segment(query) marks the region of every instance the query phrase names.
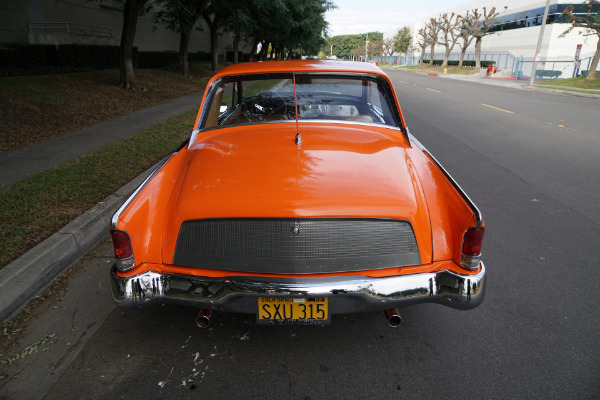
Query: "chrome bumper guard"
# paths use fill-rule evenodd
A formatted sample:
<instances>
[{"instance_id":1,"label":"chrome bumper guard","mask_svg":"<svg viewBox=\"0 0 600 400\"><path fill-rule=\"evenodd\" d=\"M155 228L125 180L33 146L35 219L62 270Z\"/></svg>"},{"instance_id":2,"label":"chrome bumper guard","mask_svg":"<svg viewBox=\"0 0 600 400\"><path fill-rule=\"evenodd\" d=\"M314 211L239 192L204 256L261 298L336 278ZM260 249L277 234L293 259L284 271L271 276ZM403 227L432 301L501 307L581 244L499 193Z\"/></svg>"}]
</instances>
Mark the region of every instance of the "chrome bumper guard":
<instances>
[{"instance_id":1,"label":"chrome bumper guard","mask_svg":"<svg viewBox=\"0 0 600 400\"><path fill-rule=\"evenodd\" d=\"M481 262L481 271L474 275L461 275L447 271L436 273L417 274L380 278L358 276L327 278L276 278L242 277L214 278L165 274L151 272L129 277L118 277L113 266L111 277L113 297L117 303L127 306L137 306L153 302L185 305L228 312L257 313L258 309L257 297L328 297L331 314L353 313L383 310L412 304L427 303L436 303L463 310L475 308L482 302L485 295L485 267Z\"/></svg>"}]
</instances>

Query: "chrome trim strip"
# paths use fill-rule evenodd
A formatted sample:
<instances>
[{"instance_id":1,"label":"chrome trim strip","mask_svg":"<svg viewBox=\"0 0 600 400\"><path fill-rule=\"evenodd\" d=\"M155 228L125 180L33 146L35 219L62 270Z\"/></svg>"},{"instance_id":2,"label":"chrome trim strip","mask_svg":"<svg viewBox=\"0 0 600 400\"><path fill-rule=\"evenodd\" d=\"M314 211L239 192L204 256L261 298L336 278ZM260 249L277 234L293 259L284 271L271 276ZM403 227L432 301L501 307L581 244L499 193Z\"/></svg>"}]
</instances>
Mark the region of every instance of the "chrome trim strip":
<instances>
[{"instance_id":1,"label":"chrome trim strip","mask_svg":"<svg viewBox=\"0 0 600 400\"><path fill-rule=\"evenodd\" d=\"M189 140L187 148L189 150L192 146L196 140L198 135L200 131L199 129L194 129Z\"/></svg>"},{"instance_id":2,"label":"chrome trim strip","mask_svg":"<svg viewBox=\"0 0 600 400\"><path fill-rule=\"evenodd\" d=\"M113 216L111 220L111 229L115 229L119 218L122 213L138 195L141 191L148 183L162 168L170 159L177 152L173 152L162 159L154 170L150 174L137 188L130 196L121 206Z\"/></svg>"},{"instance_id":3,"label":"chrome trim strip","mask_svg":"<svg viewBox=\"0 0 600 400\"><path fill-rule=\"evenodd\" d=\"M303 120L299 120L297 124L301 127L303 123L318 124L335 124L359 126L364 126L382 128L401 132L401 133L405 134L402 128L392 126L383 124L370 123L353 121L329 120L323 119L307 119ZM236 127L262 124L295 124L295 120L279 120L275 121L267 121L249 122L236 124L216 126L200 130L194 130L188 146L188 150L192 145L196 140L199 133L207 132L220 129L224 129L232 127ZM410 144L410 138L409 140L409 146Z\"/></svg>"},{"instance_id":4,"label":"chrome trim strip","mask_svg":"<svg viewBox=\"0 0 600 400\"><path fill-rule=\"evenodd\" d=\"M384 128L397 131L404 133L401 127L394 126L383 124L372 123L355 121L335 120L321 119L299 119L299 124L306 123L319 123L351 125L367 126L372 127Z\"/></svg>"},{"instance_id":5,"label":"chrome trim strip","mask_svg":"<svg viewBox=\"0 0 600 400\"><path fill-rule=\"evenodd\" d=\"M435 164L439 167L455 188L461 195L473 211L475 214L477 226L482 226L483 220L482 214L478 208L465 192L449 173L425 146L420 142L409 132L408 133L410 141L414 141L416 145L430 157Z\"/></svg>"},{"instance_id":6,"label":"chrome trim strip","mask_svg":"<svg viewBox=\"0 0 600 400\"><path fill-rule=\"evenodd\" d=\"M114 266L111 275L111 285L115 302L127 306L137 306L155 302L186 305L228 312L256 313L257 307L256 296L283 296L290 297L325 296L329 298L331 312L335 314L383 310L417 303L436 303L459 309L471 309L477 307L484 299L486 282L484 266L481 262L481 271L473 275L461 275L449 271L378 278L355 276L328 278L275 278L241 277L213 278L183 275L162 274L149 271L139 275L128 277L117 277Z\"/></svg>"}]
</instances>

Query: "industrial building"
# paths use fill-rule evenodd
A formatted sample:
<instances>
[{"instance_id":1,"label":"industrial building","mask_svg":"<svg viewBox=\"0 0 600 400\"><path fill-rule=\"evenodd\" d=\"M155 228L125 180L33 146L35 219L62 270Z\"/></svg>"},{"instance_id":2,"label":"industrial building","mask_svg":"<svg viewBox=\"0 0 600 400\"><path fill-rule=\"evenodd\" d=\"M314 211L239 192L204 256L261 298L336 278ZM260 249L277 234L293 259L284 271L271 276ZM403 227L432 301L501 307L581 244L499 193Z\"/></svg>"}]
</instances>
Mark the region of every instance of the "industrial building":
<instances>
[{"instance_id":1,"label":"industrial building","mask_svg":"<svg viewBox=\"0 0 600 400\"><path fill-rule=\"evenodd\" d=\"M119 45L123 22L123 2L111 0L0 0L0 46L8 46L16 44L78 44ZM166 21L154 21L152 12L148 12L138 18L134 45L141 51L178 52L180 35L168 29ZM189 47L189 53L201 52L210 53L210 30L201 17L194 28ZM218 51L220 58L225 58L225 53L232 50L233 36L226 32L219 35L219 47ZM242 40L240 47L244 45Z\"/></svg>"}]
</instances>

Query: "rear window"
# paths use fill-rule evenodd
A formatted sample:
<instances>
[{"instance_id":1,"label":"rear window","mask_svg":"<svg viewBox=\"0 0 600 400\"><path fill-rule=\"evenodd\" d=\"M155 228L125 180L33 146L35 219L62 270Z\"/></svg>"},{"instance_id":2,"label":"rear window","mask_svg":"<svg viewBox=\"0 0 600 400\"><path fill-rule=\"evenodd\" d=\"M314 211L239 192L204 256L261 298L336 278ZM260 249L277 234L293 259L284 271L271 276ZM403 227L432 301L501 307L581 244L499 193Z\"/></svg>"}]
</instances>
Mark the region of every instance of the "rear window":
<instances>
[{"instance_id":1,"label":"rear window","mask_svg":"<svg viewBox=\"0 0 600 400\"><path fill-rule=\"evenodd\" d=\"M360 123L378 124L399 127L397 112L392 111L393 100L388 85L375 78L359 76L328 77L324 76L296 75L294 88L294 78L290 73L289 76L268 77L264 78L250 76L224 79L212 87L208 97L209 104L204 110L200 128L204 129L232 125L255 123L286 122L295 122L297 117L299 121L317 120L322 121L342 121Z\"/></svg>"}]
</instances>

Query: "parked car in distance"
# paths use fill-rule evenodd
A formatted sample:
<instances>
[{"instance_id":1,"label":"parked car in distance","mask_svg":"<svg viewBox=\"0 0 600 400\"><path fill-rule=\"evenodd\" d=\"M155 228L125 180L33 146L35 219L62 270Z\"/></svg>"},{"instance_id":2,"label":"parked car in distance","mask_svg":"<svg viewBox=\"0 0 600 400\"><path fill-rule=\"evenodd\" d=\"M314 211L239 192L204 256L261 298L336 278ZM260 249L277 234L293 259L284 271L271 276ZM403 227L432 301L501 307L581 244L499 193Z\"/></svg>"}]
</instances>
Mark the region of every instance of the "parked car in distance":
<instances>
[{"instance_id":1,"label":"parked car in distance","mask_svg":"<svg viewBox=\"0 0 600 400\"><path fill-rule=\"evenodd\" d=\"M113 216L111 231L117 261L111 271L113 297L119 304L136 305L159 302L199 307L198 326L207 327L213 311L255 314L258 324L327 324L335 314L384 311L390 325L397 326L401 319L396 308L421 303L436 303L458 309L472 309L481 303L485 294L485 268L480 259L485 224L478 209L435 158L409 133L390 80L382 70L369 63L318 61L313 60L238 64L224 68L209 81L191 137L164 160Z\"/></svg>"}]
</instances>

